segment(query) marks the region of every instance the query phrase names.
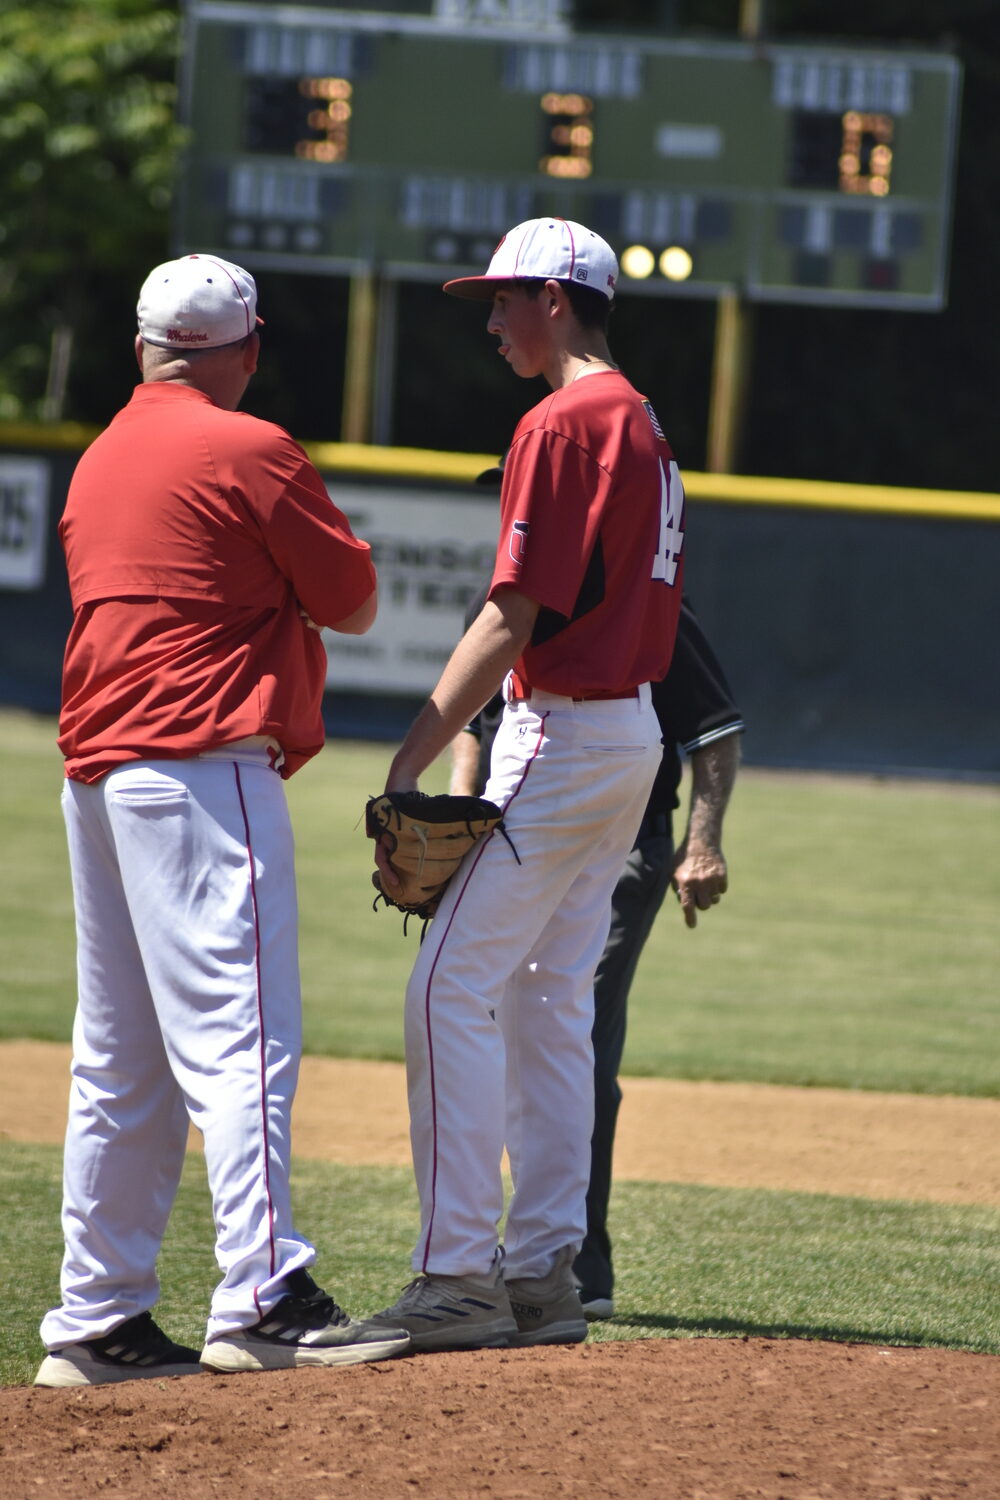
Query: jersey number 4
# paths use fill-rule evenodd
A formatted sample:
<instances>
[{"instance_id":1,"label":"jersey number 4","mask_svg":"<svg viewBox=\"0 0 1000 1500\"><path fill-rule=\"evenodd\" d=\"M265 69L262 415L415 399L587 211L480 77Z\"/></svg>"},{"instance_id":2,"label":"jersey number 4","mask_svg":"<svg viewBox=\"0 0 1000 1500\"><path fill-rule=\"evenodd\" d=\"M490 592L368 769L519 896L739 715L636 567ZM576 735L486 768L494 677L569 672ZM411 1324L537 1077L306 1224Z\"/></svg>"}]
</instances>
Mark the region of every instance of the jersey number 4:
<instances>
[{"instance_id":1,"label":"jersey number 4","mask_svg":"<svg viewBox=\"0 0 1000 1500\"><path fill-rule=\"evenodd\" d=\"M669 461L669 474L660 460L661 485L660 490L660 523L658 548L653 561L652 578L674 586L684 540L683 520L684 516L684 490L676 461Z\"/></svg>"}]
</instances>

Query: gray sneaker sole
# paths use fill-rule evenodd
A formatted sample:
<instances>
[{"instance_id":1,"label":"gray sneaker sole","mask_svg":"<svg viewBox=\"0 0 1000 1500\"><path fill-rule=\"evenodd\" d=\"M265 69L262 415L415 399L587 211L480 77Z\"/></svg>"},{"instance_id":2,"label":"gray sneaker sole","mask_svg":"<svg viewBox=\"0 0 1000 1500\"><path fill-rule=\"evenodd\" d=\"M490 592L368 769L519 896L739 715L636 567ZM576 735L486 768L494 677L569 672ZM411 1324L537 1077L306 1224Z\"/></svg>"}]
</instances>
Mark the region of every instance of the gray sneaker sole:
<instances>
[{"instance_id":1,"label":"gray sneaker sole","mask_svg":"<svg viewBox=\"0 0 1000 1500\"><path fill-rule=\"evenodd\" d=\"M170 1378L180 1376L202 1374L201 1363L185 1363L142 1366L126 1364L107 1364L96 1359L86 1351L66 1350L48 1355L40 1367L34 1381L35 1386L58 1389L119 1383L139 1379Z\"/></svg>"},{"instance_id":2,"label":"gray sneaker sole","mask_svg":"<svg viewBox=\"0 0 1000 1500\"><path fill-rule=\"evenodd\" d=\"M201 1368L220 1373L235 1373L296 1368L344 1366L387 1359L405 1353L411 1346L410 1338L388 1337L382 1340L344 1345L301 1345L283 1346L256 1339L244 1338L235 1335L210 1341L201 1351Z\"/></svg>"},{"instance_id":3,"label":"gray sneaker sole","mask_svg":"<svg viewBox=\"0 0 1000 1500\"><path fill-rule=\"evenodd\" d=\"M470 1327L463 1327L461 1323L449 1323L432 1327L410 1328L411 1347L413 1352L439 1352L493 1348L503 1348L512 1343L517 1332L517 1324L511 1319L506 1317L491 1323L478 1323Z\"/></svg>"},{"instance_id":4,"label":"gray sneaker sole","mask_svg":"<svg viewBox=\"0 0 1000 1500\"><path fill-rule=\"evenodd\" d=\"M582 1318L549 1323L543 1326L519 1331L510 1337L510 1346L519 1348L557 1344L575 1344L584 1342L588 1334L587 1322Z\"/></svg>"}]
</instances>

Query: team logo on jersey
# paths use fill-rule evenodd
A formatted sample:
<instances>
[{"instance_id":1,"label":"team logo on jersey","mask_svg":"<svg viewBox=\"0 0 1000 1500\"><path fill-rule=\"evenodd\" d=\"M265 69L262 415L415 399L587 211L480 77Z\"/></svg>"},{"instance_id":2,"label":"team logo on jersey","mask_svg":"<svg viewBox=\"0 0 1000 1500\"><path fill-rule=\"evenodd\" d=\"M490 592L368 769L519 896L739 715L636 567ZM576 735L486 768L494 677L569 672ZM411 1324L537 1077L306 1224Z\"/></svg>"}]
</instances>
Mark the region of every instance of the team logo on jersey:
<instances>
[{"instance_id":1,"label":"team logo on jersey","mask_svg":"<svg viewBox=\"0 0 1000 1500\"><path fill-rule=\"evenodd\" d=\"M514 520L509 538L509 553L513 561L520 566L525 560L527 539L530 528L530 523Z\"/></svg>"},{"instance_id":2,"label":"team logo on jersey","mask_svg":"<svg viewBox=\"0 0 1000 1500\"><path fill-rule=\"evenodd\" d=\"M648 400L643 400L642 404L650 421L652 428L657 439L664 442L666 441L665 435L659 422L652 406Z\"/></svg>"}]
</instances>

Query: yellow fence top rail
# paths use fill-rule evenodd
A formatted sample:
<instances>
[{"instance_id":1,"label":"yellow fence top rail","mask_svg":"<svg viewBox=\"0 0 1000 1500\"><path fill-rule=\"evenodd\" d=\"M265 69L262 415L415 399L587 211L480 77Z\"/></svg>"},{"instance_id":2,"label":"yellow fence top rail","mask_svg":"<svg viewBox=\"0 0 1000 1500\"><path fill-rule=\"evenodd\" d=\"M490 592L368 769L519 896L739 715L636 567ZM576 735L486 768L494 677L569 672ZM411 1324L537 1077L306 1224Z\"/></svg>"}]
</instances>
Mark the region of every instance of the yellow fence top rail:
<instances>
[{"instance_id":1,"label":"yellow fence top rail","mask_svg":"<svg viewBox=\"0 0 1000 1500\"><path fill-rule=\"evenodd\" d=\"M707 473L683 470L685 490L690 499L725 503L893 514L951 520L1000 521L1000 494L838 483L812 480ZM305 450L320 470L432 482L473 483L483 470L497 466L498 454L473 454L336 442L303 442ZM79 424L0 423L0 448L84 449L100 430Z\"/></svg>"}]
</instances>

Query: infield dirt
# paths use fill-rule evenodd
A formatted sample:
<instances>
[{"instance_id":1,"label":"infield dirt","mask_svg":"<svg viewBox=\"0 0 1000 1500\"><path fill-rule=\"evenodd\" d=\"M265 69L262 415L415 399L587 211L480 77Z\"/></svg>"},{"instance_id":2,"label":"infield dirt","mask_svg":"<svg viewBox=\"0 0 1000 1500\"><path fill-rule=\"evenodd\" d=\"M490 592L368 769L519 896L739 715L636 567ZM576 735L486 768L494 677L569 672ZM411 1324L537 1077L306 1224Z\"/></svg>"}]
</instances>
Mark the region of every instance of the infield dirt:
<instances>
[{"instance_id":1,"label":"infield dirt","mask_svg":"<svg viewBox=\"0 0 1000 1500\"><path fill-rule=\"evenodd\" d=\"M4 1499L185 1496L185 1500L289 1500L395 1500L403 1496L440 1500L537 1500L645 1495L695 1500L997 1500L1000 1484L1000 1359L953 1352L761 1339L617 1342L564 1349L425 1355L371 1366L226 1378L208 1375L63 1392L20 1389L0 1390L0 1492ZM616 1161L620 1178L775 1188L879 1197L1000 1205L1000 1102L628 1079ZM372 1164L408 1162L403 1071L395 1065L306 1059L296 1111L296 1150L301 1157ZM65 1119L68 1048L21 1042L0 1045L0 1139L59 1142Z\"/></svg>"}]
</instances>

